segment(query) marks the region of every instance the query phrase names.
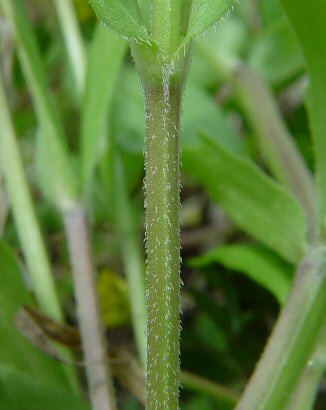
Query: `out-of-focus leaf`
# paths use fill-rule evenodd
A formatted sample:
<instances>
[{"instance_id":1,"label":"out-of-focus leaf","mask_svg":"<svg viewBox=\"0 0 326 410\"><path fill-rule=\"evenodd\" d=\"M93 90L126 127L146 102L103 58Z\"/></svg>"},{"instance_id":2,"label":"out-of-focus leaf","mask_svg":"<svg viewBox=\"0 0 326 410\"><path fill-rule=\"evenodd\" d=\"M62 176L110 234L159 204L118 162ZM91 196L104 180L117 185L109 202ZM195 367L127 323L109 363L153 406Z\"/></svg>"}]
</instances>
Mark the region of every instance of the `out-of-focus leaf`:
<instances>
[{"instance_id":1,"label":"out-of-focus leaf","mask_svg":"<svg viewBox=\"0 0 326 410\"><path fill-rule=\"evenodd\" d=\"M228 341L227 336L225 330L218 326L210 316L205 313L201 313L203 314L198 315L196 319L195 327L195 331L203 343L211 348L220 352L226 352L228 349Z\"/></svg>"},{"instance_id":2,"label":"out-of-focus leaf","mask_svg":"<svg viewBox=\"0 0 326 410\"><path fill-rule=\"evenodd\" d=\"M189 21L188 26L188 30L185 38L183 44L186 44L194 38L195 38L202 33L207 29L217 23L224 15L228 13L234 4L234 0L193 0L192 2Z\"/></svg>"},{"instance_id":3,"label":"out-of-focus leaf","mask_svg":"<svg viewBox=\"0 0 326 410\"><path fill-rule=\"evenodd\" d=\"M276 20L283 15L283 12L282 7L279 2L278 2L274 0L264 0L260 5L261 16L262 20L263 26L265 26ZM246 7L245 3L241 6Z\"/></svg>"},{"instance_id":4,"label":"out-of-focus leaf","mask_svg":"<svg viewBox=\"0 0 326 410\"><path fill-rule=\"evenodd\" d=\"M184 410L196 410L200 409L211 410L215 410L216 408L216 404L212 399L208 398L205 396L197 396L193 398L184 406ZM231 409L231 407L230 407L226 407L224 408Z\"/></svg>"},{"instance_id":5,"label":"out-of-focus leaf","mask_svg":"<svg viewBox=\"0 0 326 410\"><path fill-rule=\"evenodd\" d=\"M269 82L274 85L280 85L299 73L304 69L304 60L302 52L294 35L286 19L282 17L265 28L252 44L249 57L249 64L256 70Z\"/></svg>"},{"instance_id":6,"label":"out-of-focus leaf","mask_svg":"<svg viewBox=\"0 0 326 410\"><path fill-rule=\"evenodd\" d=\"M149 37L145 27L137 22L140 18L137 9L137 1L119 0L91 0L92 7L93 7L98 18L107 26L116 33L126 38L131 41L149 41Z\"/></svg>"},{"instance_id":7,"label":"out-of-focus leaf","mask_svg":"<svg viewBox=\"0 0 326 410\"><path fill-rule=\"evenodd\" d=\"M326 237L326 123L325 119L326 107L326 83L325 79L326 67L326 49L325 45L326 31L326 6L324 0L315 0L308 3L303 0L282 0L282 3L291 21L300 41L304 53L311 82L308 97L308 106L315 151L315 157L317 173L317 186L319 197L319 226L322 231L324 237Z\"/></svg>"},{"instance_id":8,"label":"out-of-focus leaf","mask_svg":"<svg viewBox=\"0 0 326 410\"><path fill-rule=\"evenodd\" d=\"M3 374L1 369L4 368L10 374L21 372L37 382L43 382L58 388L69 391L62 365L47 356L31 345L19 332L14 325L14 320L17 313L23 304L32 304L32 300L23 281L22 273L13 254L4 242L0 240L0 278L2 285L2 289L0 293L0 304L1 308L0 323L0 375L7 391L12 386L7 386L6 378Z\"/></svg>"},{"instance_id":9,"label":"out-of-focus leaf","mask_svg":"<svg viewBox=\"0 0 326 410\"><path fill-rule=\"evenodd\" d=\"M209 265L215 263L220 263L229 269L245 274L251 279L255 281L268 290L273 294L281 305L285 303L291 284L291 277L292 267L286 263L274 253L263 247L241 244L222 246L212 250L199 257L192 260L192 265L200 267Z\"/></svg>"},{"instance_id":10,"label":"out-of-focus leaf","mask_svg":"<svg viewBox=\"0 0 326 410\"><path fill-rule=\"evenodd\" d=\"M33 99L34 104L40 127L37 150L38 164L38 174L43 192L54 205L63 210L69 209L78 195L76 176L73 171L68 154L66 143L63 136L63 131L56 107L48 86L44 65L34 33L21 0L12 0L14 1L3 0L1 3L6 16L10 22L14 31L19 53L20 62Z\"/></svg>"},{"instance_id":11,"label":"out-of-focus leaf","mask_svg":"<svg viewBox=\"0 0 326 410\"><path fill-rule=\"evenodd\" d=\"M184 107L184 112L182 120L181 139L183 146L191 145L200 143L200 140L198 136L198 131L203 130L211 135L214 135L221 145L230 150L244 155L246 151L243 140L237 135L229 124L223 112L213 101L213 100L194 83L189 83L186 90L185 95L183 109Z\"/></svg>"},{"instance_id":12,"label":"out-of-focus leaf","mask_svg":"<svg viewBox=\"0 0 326 410\"><path fill-rule=\"evenodd\" d=\"M119 92L115 93L112 108L110 119L112 125L111 130L114 134L114 138L117 143L122 149L133 152L142 153L144 145L145 126L144 119L144 98L141 90L139 77L135 71L131 69L126 68L123 69L119 78L117 88Z\"/></svg>"},{"instance_id":13,"label":"out-of-focus leaf","mask_svg":"<svg viewBox=\"0 0 326 410\"><path fill-rule=\"evenodd\" d=\"M229 215L239 226L261 242L273 249L287 260L291 262L298 262L302 256L306 243L306 223L304 214L302 209L293 197L282 187L268 177L247 159L238 156L226 150L208 137L204 137L201 147L185 147L183 153L183 164L187 172L193 176L206 187L212 198L221 204Z\"/></svg>"},{"instance_id":14,"label":"out-of-focus leaf","mask_svg":"<svg viewBox=\"0 0 326 410\"><path fill-rule=\"evenodd\" d=\"M108 113L119 73L127 47L127 43L123 40L117 38L99 23L96 28L89 54L88 62L89 60L81 122L81 163L83 187L85 187L90 181L100 153L102 148L105 143L105 139L107 128L107 121Z\"/></svg>"},{"instance_id":15,"label":"out-of-focus leaf","mask_svg":"<svg viewBox=\"0 0 326 410\"><path fill-rule=\"evenodd\" d=\"M28 373L24 373L6 365L0 364L0 374L1 380L5 389L5 397L1 396L0 410L36 410L40 409L57 410L69 410L73 409L84 410L90 410L90 406L83 400L75 396L68 391L61 387L50 383L41 377L32 376Z\"/></svg>"}]
</instances>

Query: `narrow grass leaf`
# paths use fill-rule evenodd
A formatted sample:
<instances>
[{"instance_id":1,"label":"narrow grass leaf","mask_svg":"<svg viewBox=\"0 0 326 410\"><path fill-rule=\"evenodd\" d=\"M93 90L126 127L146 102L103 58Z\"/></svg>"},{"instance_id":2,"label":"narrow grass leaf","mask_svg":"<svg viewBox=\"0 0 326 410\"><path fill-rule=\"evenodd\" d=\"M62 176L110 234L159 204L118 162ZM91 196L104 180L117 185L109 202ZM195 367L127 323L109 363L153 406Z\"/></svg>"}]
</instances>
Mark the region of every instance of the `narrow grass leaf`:
<instances>
[{"instance_id":1,"label":"narrow grass leaf","mask_svg":"<svg viewBox=\"0 0 326 410\"><path fill-rule=\"evenodd\" d=\"M90 0L92 6L98 18L109 28L117 34L122 36L130 41L142 41L147 42L149 41L149 37L145 27L139 23L140 18L140 14L137 3L136 1L120 0Z\"/></svg>"},{"instance_id":2,"label":"narrow grass leaf","mask_svg":"<svg viewBox=\"0 0 326 410\"><path fill-rule=\"evenodd\" d=\"M84 190L91 181L94 170L101 153L101 149L104 145L107 128L107 119L118 77L127 48L127 42L121 39L118 39L103 26L98 24L96 28L90 50L85 92L81 122L81 161L82 183Z\"/></svg>"},{"instance_id":3,"label":"narrow grass leaf","mask_svg":"<svg viewBox=\"0 0 326 410\"><path fill-rule=\"evenodd\" d=\"M49 90L44 66L33 29L27 15L21 0L1 0L0 4L12 26L18 47L18 54L25 78L31 92L36 112L40 125L40 136L42 139L42 166L39 174L41 177L41 186L48 199L59 208L64 209L70 206L77 196L77 185L74 173L69 159L60 119L56 109L54 100Z\"/></svg>"},{"instance_id":4,"label":"narrow grass leaf","mask_svg":"<svg viewBox=\"0 0 326 410\"><path fill-rule=\"evenodd\" d=\"M184 147L183 154L184 169L206 187L212 198L222 205L231 218L243 229L261 242L274 250L290 262L298 262L302 256L306 241L306 220L302 209L293 197L282 187L267 176L253 163L246 159L228 151L204 135L203 142L200 147Z\"/></svg>"},{"instance_id":5,"label":"narrow grass leaf","mask_svg":"<svg viewBox=\"0 0 326 410\"><path fill-rule=\"evenodd\" d=\"M304 54L307 63L307 67L310 78L310 87L307 101L310 120L311 129L314 142L315 156L317 175L317 186L319 197L319 227L322 231L323 237L326 238L326 123L325 119L326 107L326 83L325 79L326 67L326 49L325 45L326 31L326 5L324 0L315 0L308 3L303 0L282 0L283 5L290 19L300 41Z\"/></svg>"},{"instance_id":6,"label":"narrow grass leaf","mask_svg":"<svg viewBox=\"0 0 326 410\"><path fill-rule=\"evenodd\" d=\"M65 389L52 383L48 382L41 377L33 377L28 373L22 372L10 367L0 364L0 372L1 380L4 390L4 397L1 395L1 400L0 409L21 410L21 409L28 410L44 409L51 410L69 410L73 409L84 410L90 410L90 406L87 402L71 393Z\"/></svg>"}]
</instances>

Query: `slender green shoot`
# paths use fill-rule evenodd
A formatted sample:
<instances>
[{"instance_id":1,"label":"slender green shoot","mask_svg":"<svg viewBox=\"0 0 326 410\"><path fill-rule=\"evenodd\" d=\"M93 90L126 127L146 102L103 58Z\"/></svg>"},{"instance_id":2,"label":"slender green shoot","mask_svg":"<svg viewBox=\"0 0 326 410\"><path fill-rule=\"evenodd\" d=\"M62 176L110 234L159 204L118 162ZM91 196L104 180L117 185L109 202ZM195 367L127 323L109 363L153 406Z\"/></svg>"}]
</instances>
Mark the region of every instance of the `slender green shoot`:
<instances>
[{"instance_id":1,"label":"slender green shoot","mask_svg":"<svg viewBox=\"0 0 326 410\"><path fill-rule=\"evenodd\" d=\"M181 371L181 381L184 389L188 390L192 390L198 392L203 393L213 398L218 402L227 404L231 406L235 406L238 400L238 396L235 392L228 388L217 383L200 376L191 373L186 371Z\"/></svg>"},{"instance_id":2,"label":"slender green shoot","mask_svg":"<svg viewBox=\"0 0 326 410\"><path fill-rule=\"evenodd\" d=\"M326 302L326 249L323 245L311 250L304 259L297 273L294 285L288 300L282 311L260 361L235 410L272 410L284 408L290 399L302 372L309 362L319 336L320 330L325 320Z\"/></svg>"},{"instance_id":3,"label":"slender green shoot","mask_svg":"<svg viewBox=\"0 0 326 410\"><path fill-rule=\"evenodd\" d=\"M309 359L297 385L294 393L286 410L312 410L319 390L321 381L325 374L326 364L326 325L324 324L317 342L317 346Z\"/></svg>"},{"instance_id":4,"label":"slender green shoot","mask_svg":"<svg viewBox=\"0 0 326 410\"><path fill-rule=\"evenodd\" d=\"M23 251L27 264L36 298L45 312L54 319L62 321L63 317L56 292L53 277L36 216L23 167L13 126L4 89L2 78L2 74L0 72L0 120L2 129L0 133L1 155L2 170L4 177L19 236L22 244Z\"/></svg>"},{"instance_id":5,"label":"slender green shoot","mask_svg":"<svg viewBox=\"0 0 326 410\"><path fill-rule=\"evenodd\" d=\"M85 84L86 70L86 58L84 45L78 22L71 0L53 0L55 6L64 40L67 55L70 65L78 95L80 98L83 94Z\"/></svg>"},{"instance_id":6,"label":"slender green shoot","mask_svg":"<svg viewBox=\"0 0 326 410\"><path fill-rule=\"evenodd\" d=\"M64 211L73 207L78 195L76 180L68 155L63 135L62 125L55 106L55 103L49 90L44 67L34 33L23 6L20 0L0 0L0 4L11 26L14 33L17 46L19 59L22 67L25 78L32 96L40 126L38 150L39 158L39 175L42 188L44 193L49 199L53 203L60 209Z\"/></svg>"}]
</instances>

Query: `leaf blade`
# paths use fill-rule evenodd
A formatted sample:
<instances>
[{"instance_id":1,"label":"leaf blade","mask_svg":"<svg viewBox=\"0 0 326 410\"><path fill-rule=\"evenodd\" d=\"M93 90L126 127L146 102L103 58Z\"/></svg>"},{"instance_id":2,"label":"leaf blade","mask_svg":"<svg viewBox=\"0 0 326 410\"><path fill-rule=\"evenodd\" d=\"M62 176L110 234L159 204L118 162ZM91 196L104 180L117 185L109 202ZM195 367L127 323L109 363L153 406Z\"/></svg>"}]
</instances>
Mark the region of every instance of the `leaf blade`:
<instances>
[{"instance_id":1,"label":"leaf blade","mask_svg":"<svg viewBox=\"0 0 326 410\"><path fill-rule=\"evenodd\" d=\"M326 83L325 79L326 65L326 49L324 40L326 36L326 9L324 0L315 0L308 5L304 0L295 1L291 0L282 0L283 5L298 37L307 63L307 67L311 82L307 102L312 134L314 142L314 148L317 174L316 179L319 198L319 228L322 232L323 237L326 238L326 135L326 124L325 120L326 104Z\"/></svg>"},{"instance_id":2,"label":"leaf blade","mask_svg":"<svg viewBox=\"0 0 326 410\"><path fill-rule=\"evenodd\" d=\"M198 148L184 147L183 164L187 172L204 185L213 199L221 204L232 219L243 229L255 238L274 250L290 262L298 262L302 256L306 243L306 234L307 230L305 217L302 208L288 192L264 174L252 163L246 159L228 151L217 143L206 136L203 140L203 144Z\"/></svg>"},{"instance_id":3,"label":"leaf blade","mask_svg":"<svg viewBox=\"0 0 326 410\"><path fill-rule=\"evenodd\" d=\"M39 139L41 139L42 153L47 158L42 158L41 165L41 169L39 174L41 187L44 194L49 200L60 209L70 208L74 203L79 194L77 178L71 165L62 125L53 97L49 89L44 64L34 31L28 18L26 10L21 0L14 0L11 2L7 0L1 0L1 5L5 14L12 26L15 36L18 48L18 55L22 69L32 97L40 127Z\"/></svg>"},{"instance_id":4,"label":"leaf blade","mask_svg":"<svg viewBox=\"0 0 326 410\"><path fill-rule=\"evenodd\" d=\"M119 73L127 47L127 43L121 39L116 39L115 36L99 24L98 25L94 34L89 56L89 63L86 81L81 122L81 162L82 184L84 190L90 182L96 165L101 148L104 144L103 140L105 136L107 128L107 117L111 104Z\"/></svg>"},{"instance_id":5,"label":"leaf blade","mask_svg":"<svg viewBox=\"0 0 326 410\"><path fill-rule=\"evenodd\" d=\"M285 303L290 289L291 281L289 267L284 261L271 252L266 248L258 246L246 244L232 244L218 247L209 251L203 255L192 260L191 264L197 267L203 266L217 262L230 269L244 274L252 280L256 282L272 293L281 305Z\"/></svg>"},{"instance_id":6,"label":"leaf blade","mask_svg":"<svg viewBox=\"0 0 326 410\"><path fill-rule=\"evenodd\" d=\"M234 4L234 0L193 0L191 8L189 20L188 24L188 28L186 36L184 40L184 45L191 41L193 39L197 37L207 29L212 26L220 20L230 11Z\"/></svg>"},{"instance_id":7,"label":"leaf blade","mask_svg":"<svg viewBox=\"0 0 326 410\"><path fill-rule=\"evenodd\" d=\"M131 3L125 0L89 0L98 18L109 28L116 33L126 38L130 41L135 40L149 42L149 37L145 27L138 22L138 15L139 11L134 3Z\"/></svg>"}]
</instances>

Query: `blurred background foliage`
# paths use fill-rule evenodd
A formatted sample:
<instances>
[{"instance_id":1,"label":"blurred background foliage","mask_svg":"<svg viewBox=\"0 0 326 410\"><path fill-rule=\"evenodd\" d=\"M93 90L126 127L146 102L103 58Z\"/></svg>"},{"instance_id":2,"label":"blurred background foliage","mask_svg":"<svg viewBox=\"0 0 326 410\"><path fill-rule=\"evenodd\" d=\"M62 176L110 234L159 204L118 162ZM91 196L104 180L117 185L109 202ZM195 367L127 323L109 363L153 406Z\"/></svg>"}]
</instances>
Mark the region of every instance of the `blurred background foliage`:
<instances>
[{"instance_id":1,"label":"blurred background foliage","mask_svg":"<svg viewBox=\"0 0 326 410\"><path fill-rule=\"evenodd\" d=\"M236 5L231 15L197 41L194 46L193 62L185 94L181 135L183 156L182 183L182 299L183 321L181 362L183 369L228 387L236 394L240 392L253 369L290 287L296 252L293 247L293 257L286 258L264 230L259 218L255 219L256 203L249 204L237 187L238 182L223 175L207 152L216 149L224 162L238 173L240 164L250 159L268 177L279 179L269 161L253 118L248 115L246 100L241 97L236 68L246 68L266 86L281 114L280 118L309 168L314 166L304 101L308 81L303 56L294 34L277 0L243 0ZM85 171L87 186L85 199L91 219L93 252L99 273L98 286L104 320L113 342L135 351L132 336L130 301L126 276L130 247L142 250L136 254L138 267L145 269L142 247L144 232L143 190L144 102L138 76L125 43L111 35L106 38L118 51L107 58L107 65L94 62L94 29L97 21L87 0L73 0L90 62L95 64L93 76L97 77L97 90L105 89L106 69L112 69L111 88L104 103L105 125L101 125L94 152L84 150L91 177ZM71 404L66 408L84 409L82 402L74 404L64 393L54 403L51 378L61 379L55 372L63 371L48 358L44 361L38 358L44 354L12 334L14 310L24 303L33 303L25 285L13 278L25 270L15 226L7 204L5 191L1 190L0 204L1 208L1 306L10 309L1 315L1 362L11 361L10 366L1 365L0 379L11 377L13 391L18 395L18 385L37 390L33 409L49 408L64 409L64 400ZM3 54L12 64L12 76L9 94L17 135L37 213L54 271L60 298L68 322L75 323L73 290L62 224L57 212L41 194L36 165L35 138L38 128L35 112L14 49ZM78 97L52 1L25 0L46 67L49 83L62 119L70 150L70 159L77 170L83 168L80 164L81 134L92 134L92 126L96 127L96 113L102 108L90 90L86 89L85 100L96 102L88 126L83 111L87 102ZM181 409L232 409L231 404L223 403L204 391L200 392L185 388L181 392ZM45 375L40 386L30 380L21 381L18 369L23 365L20 353L33 349L33 372ZM136 399L121 387L118 392L121 409L130 410L141 408ZM321 388L315 409L326 408L325 382ZM223 193L215 192L215 187L223 182L224 189L234 194L232 201ZM251 96L257 105L268 108L252 87ZM8 343L8 337L19 340L19 352L7 353L15 348ZM19 404L7 403L3 409L20 409ZM248 219L246 208L252 206L253 220ZM101 48L97 54L99 61L106 58ZM212 145L207 149L208 139Z\"/></svg>"}]
</instances>

